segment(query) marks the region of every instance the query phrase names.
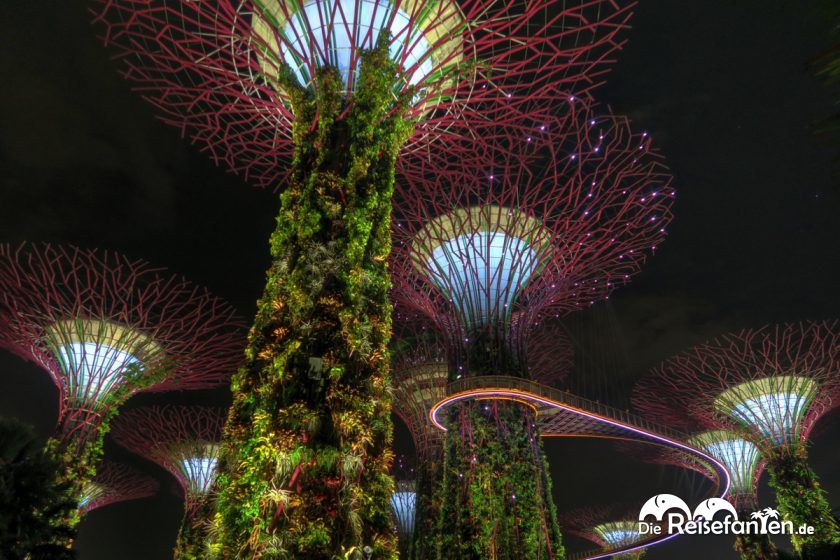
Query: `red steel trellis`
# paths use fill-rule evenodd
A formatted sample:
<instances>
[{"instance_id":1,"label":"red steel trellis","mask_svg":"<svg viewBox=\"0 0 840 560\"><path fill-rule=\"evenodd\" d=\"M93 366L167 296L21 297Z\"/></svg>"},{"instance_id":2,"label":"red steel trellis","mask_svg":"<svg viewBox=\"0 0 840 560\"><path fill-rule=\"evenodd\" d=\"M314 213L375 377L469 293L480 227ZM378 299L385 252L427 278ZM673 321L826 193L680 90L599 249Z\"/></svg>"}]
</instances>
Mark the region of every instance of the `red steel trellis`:
<instances>
[{"instance_id":1,"label":"red steel trellis","mask_svg":"<svg viewBox=\"0 0 840 560\"><path fill-rule=\"evenodd\" d=\"M431 406L445 396L449 370L445 348L432 332L419 330L412 336L396 340L398 348L394 350L391 367L392 381L394 391L392 403L393 410L403 421L411 433L417 455L420 468L428 468L437 463L442 449L443 433L431 424L428 417Z\"/></svg>"},{"instance_id":2,"label":"red steel trellis","mask_svg":"<svg viewBox=\"0 0 840 560\"><path fill-rule=\"evenodd\" d=\"M159 483L151 477L123 464L105 460L99 467L97 474L94 480L84 485L80 510L83 515L91 511L114 503L144 498L154 495L159 487Z\"/></svg>"},{"instance_id":3,"label":"red steel trellis","mask_svg":"<svg viewBox=\"0 0 840 560\"><path fill-rule=\"evenodd\" d=\"M556 386L567 378L574 363L574 345L565 328L557 321L544 321L537 327L528 331L525 341L526 346L525 355L529 378L543 385Z\"/></svg>"},{"instance_id":4,"label":"red steel trellis","mask_svg":"<svg viewBox=\"0 0 840 560\"><path fill-rule=\"evenodd\" d=\"M427 315L453 346L469 345L472 332L480 328L498 329L511 348L522 349L528 332L544 319L588 307L628 281L665 236L674 192L670 185L671 178L646 133L632 134L627 119L600 111L586 101L569 96L569 113L557 119L536 118L515 127L503 127L474 150L476 154L466 159L460 150L439 154L434 162L404 167L395 206L392 269L395 283L394 298L399 306Z\"/></svg>"},{"instance_id":5,"label":"red steel trellis","mask_svg":"<svg viewBox=\"0 0 840 560\"><path fill-rule=\"evenodd\" d=\"M633 536L638 530L638 513L641 505L613 504L614 505L594 506L581 508L562 514L558 518L562 528L567 533L589 541L600 547L604 551L620 548L628 548L645 538L640 535ZM644 549L618 555L615 557L627 560L639 558L643 555ZM608 538L611 531L619 534L620 538Z\"/></svg>"},{"instance_id":6,"label":"red steel trellis","mask_svg":"<svg viewBox=\"0 0 840 560\"><path fill-rule=\"evenodd\" d=\"M609 0L539 0L529 1L469 0L434 2L420 0L370 1L362 0L291 2L284 0L224 0L217 2L174 0L96 0L92 12L106 43L114 47L127 79L137 83L137 90L160 110L163 120L176 126L214 159L260 186L277 187L283 183L291 156L291 112L287 95L276 79L287 64L302 86L309 86L317 68L329 63L342 69L350 96L361 52L375 44L379 27L390 29L390 53L402 71L395 78L395 94L413 87L412 115L420 121L404 153L428 153L430 140L464 133L459 126L476 122L506 124L518 118L512 108L543 96L553 98L544 88L560 86L579 95L597 84L623 42L619 32L628 27L632 5Z\"/></svg>"},{"instance_id":7,"label":"red steel trellis","mask_svg":"<svg viewBox=\"0 0 840 560\"><path fill-rule=\"evenodd\" d=\"M840 331L837 320L803 322L768 326L722 335L667 360L638 384L634 392L633 403L639 410L677 427L682 427L691 422L699 422L705 427L751 432L763 452L795 451L808 437L816 422L826 413L840 404ZM792 395L787 402L773 395Z\"/></svg>"},{"instance_id":8,"label":"red steel trellis","mask_svg":"<svg viewBox=\"0 0 840 560\"><path fill-rule=\"evenodd\" d=\"M97 435L102 419L136 392L211 388L227 382L242 360L245 329L232 307L203 288L146 263L111 252L41 244L23 244L17 247L0 244L0 346L45 368L59 390L59 436L65 444L82 447Z\"/></svg>"},{"instance_id":9,"label":"red steel trellis","mask_svg":"<svg viewBox=\"0 0 840 560\"><path fill-rule=\"evenodd\" d=\"M114 440L124 447L162 466L176 478L184 494L185 500L185 511L188 518L195 513L212 488L215 477L219 447L227 411L220 408L197 406L179 406L169 405L138 408L127 411L121 415L115 423L113 431Z\"/></svg>"}]
</instances>

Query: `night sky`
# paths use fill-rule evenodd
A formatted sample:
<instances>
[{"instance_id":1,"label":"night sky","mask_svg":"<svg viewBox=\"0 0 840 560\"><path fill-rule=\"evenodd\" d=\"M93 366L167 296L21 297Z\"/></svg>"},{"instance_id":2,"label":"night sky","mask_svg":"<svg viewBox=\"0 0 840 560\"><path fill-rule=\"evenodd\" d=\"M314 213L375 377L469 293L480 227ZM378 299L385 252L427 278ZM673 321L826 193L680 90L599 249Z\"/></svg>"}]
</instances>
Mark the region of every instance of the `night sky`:
<instances>
[{"instance_id":1,"label":"night sky","mask_svg":"<svg viewBox=\"0 0 840 560\"><path fill-rule=\"evenodd\" d=\"M808 62L827 47L829 26L813 1L641 0L627 46L596 97L632 119L637 130L648 130L673 170L678 194L670 236L633 282L589 313L604 330L602 353L622 364L590 382L610 395L603 399L621 405L632 382L660 360L719 332L771 322L840 317L836 288L840 265L840 191L831 182L833 150L812 133L812 123L832 110L832 95L813 75ZM214 166L174 130L155 120L152 108L132 93L95 37L83 0L2 0L0 8L0 241L41 240L112 249L171 268L234 303L245 317L252 317L268 262L267 240L277 205L275 197ZM546 442L559 510L615 501L644 500L655 493L693 485L675 471L644 464L621 455L605 441L560 439ZM170 558L182 508L175 483L164 471L108 443L107 455L131 462L163 482L156 498L110 506L93 512L80 526L79 560L161 560ZM46 373L6 353L0 353L0 413L30 422L47 438L56 419L56 391ZM818 426L811 452L812 462L836 508L840 503L840 414ZM649 553L650 560L735 558L730 537L681 538ZM225 390L188 395L135 397L128 406L163 401L225 403ZM397 425L397 449L410 449L406 429ZM773 497L764 484L762 505L771 505ZM569 537L570 549L581 543Z\"/></svg>"}]
</instances>

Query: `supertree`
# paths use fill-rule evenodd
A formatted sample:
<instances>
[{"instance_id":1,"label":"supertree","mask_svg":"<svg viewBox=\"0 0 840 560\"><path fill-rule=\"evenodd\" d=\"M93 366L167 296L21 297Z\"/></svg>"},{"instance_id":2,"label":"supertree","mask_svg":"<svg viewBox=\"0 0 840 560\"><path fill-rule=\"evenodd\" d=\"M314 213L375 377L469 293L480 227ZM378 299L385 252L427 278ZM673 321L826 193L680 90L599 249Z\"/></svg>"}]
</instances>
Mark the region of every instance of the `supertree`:
<instances>
[{"instance_id":1,"label":"supertree","mask_svg":"<svg viewBox=\"0 0 840 560\"><path fill-rule=\"evenodd\" d=\"M392 342L392 356L393 410L407 426L411 434L417 458L417 464L412 512L412 533L401 536L401 558L430 558L435 526L439 511L434 488L438 482L442 459L443 433L431 424L428 415L432 405L445 396L448 379L448 367L444 346L434 331L425 329L417 317L401 318L401 313L397 312L399 327ZM403 545L405 536L412 538L411 544L407 547Z\"/></svg>"},{"instance_id":2,"label":"supertree","mask_svg":"<svg viewBox=\"0 0 840 560\"><path fill-rule=\"evenodd\" d=\"M727 499L735 507L739 520L749 519L751 513L758 510L758 485L766 464L757 446L738 432L720 429L702 430L697 421L684 414L675 426L691 434L687 439L687 443L707 453L722 463L730 474L730 486ZM648 462L691 469L711 479L711 472L693 457L664 447L646 446L623 442L619 446L624 453L637 456ZM774 560L777 556L776 548L768 535L748 533L736 535L734 547L743 560ZM654 422L669 422L674 427L673 416L662 417L654 410L648 410L648 399L639 394L635 399L638 407L646 418Z\"/></svg>"},{"instance_id":3,"label":"supertree","mask_svg":"<svg viewBox=\"0 0 840 560\"><path fill-rule=\"evenodd\" d=\"M64 464L60 477L70 483L77 504L84 485L92 480L109 424L123 403L136 392L211 388L226 382L240 363L245 331L231 306L204 289L146 263L111 252L41 244L25 244L15 247L0 244L0 346L43 367L58 388L58 423L51 447Z\"/></svg>"},{"instance_id":4,"label":"supertree","mask_svg":"<svg viewBox=\"0 0 840 560\"><path fill-rule=\"evenodd\" d=\"M220 445L226 414L224 409L211 407L166 405L138 408L127 411L115 423L113 434L115 441L127 449L156 463L171 473L179 483L184 496L184 517L175 550L175 558L179 560L196 560L206 558L209 553L207 513L213 506L213 492L217 471Z\"/></svg>"},{"instance_id":5,"label":"supertree","mask_svg":"<svg viewBox=\"0 0 840 560\"><path fill-rule=\"evenodd\" d=\"M234 382L235 400L221 465L218 536L223 555L279 553L316 559L350 555L369 545L380 558L396 553L388 511L392 482L388 476L391 434L387 355L391 310L387 299L392 197L396 160L422 158L448 147L451 136L464 137L473 123L490 126L519 119L518 105L557 84L579 94L593 86L620 42L615 35L627 25L630 9L614 0L444 0L396 1L332 0L224 0L220 2L97 0L93 12L107 43L115 47L126 66L125 73L165 116L218 160L260 185L283 186L277 228L271 239L272 263L250 341L249 361ZM270 488L284 489L272 499L265 499ZM288 467L272 472L270 463Z\"/></svg>"},{"instance_id":6,"label":"supertree","mask_svg":"<svg viewBox=\"0 0 840 560\"><path fill-rule=\"evenodd\" d=\"M407 480L395 480L395 489L390 502L392 515L396 525L398 537L400 554L400 558L409 558L412 545L415 542L414 535L416 520L417 496L415 482Z\"/></svg>"},{"instance_id":7,"label":"supertree","mask_svg":"<svg viewBox=\"0 0 840 560\"><path fill-rule=\"evenodd\" d=\"M156 480L124 464L106 460L98 467L96 477L84 485L79 505L81 514L85 515L91 511L118 502L145 498L154 495L160 486Z\"/></svg>"},{"instance_id":8,"label":"supertree","mask_svg":"<svg viewBox=\"0 0 840 560\"><path fill-rule=\"evenodd\" d=\"M453 157L444 173L439 162L410 170L395 211L394 293L400 305L428 316L446 341L450 382L463 377L500 374L528 378L528 333L542 321L590 305L624 283L640 267L648 251L664 237L672 196L670 179L645 134L632 135L626 120L597 112L586 103L569 98L569 115L560 122L535 121L526 136L516 129L486 140L489 149L477 151L474 158ZM438 551L441 558L547 558L563 555L534 410L517 402L494 400L463 403L449 408L442 491L441 533Z\"/></svg>"},{"instance_id":9,"label":"supertree","mask_svg":"<svg viewBox=\"0 0 840 560\"><path fill-rule=\"evenodd\" d=\"M796 527L806 524L814 525L813 535L791 535L795 551L808 553L836 545L840 540L840 533L825 495L807 461L807 439L816 422L840 401L840 381L838 355L840 340L837 321L810 321L769 326L723 335L669 359L638 384L634 399L636 405L663 420L669 419L676 423L685 422L685 416L690 415L709 428L735 431L755 445L764 458L775 490L780 513Z\"/></svg>"},{"instance_id":10,"label":"supertree","mask_svg":"<svg viewBox=\"0 0 840 560\"><path fill-rule=\"evenodd\" d=\"M734 505L740 519L748 518L751 513L758 510L757 486L764 469L764 461L757 446L743 437L739 433L725 430L710 430L697 433L689 439L688 443L708 453L725 465L731 476L730 494L726 497ZM776 547L766 534L749 534L736 535L735 549L743 560L774 560L777 556Z\"/></svg>"},{"instance_id":11,"label":"supertree","mask_svg":"<svg viewBox=\"0 0 840 560\"><path fill-rule=\"evenodd\" d=\"M617 506L602 506L583 508L566 513L559 516L561 525L565 532L587 540L597 545L605 552L630 547L644 540L644 535L640 532L639 523L635 516L628 512L639 510L627 507L621 512ZM643 547L631 551L609 557L615 560L637 560L643 557L646 551Z\"/></svg>"}]
</instances>

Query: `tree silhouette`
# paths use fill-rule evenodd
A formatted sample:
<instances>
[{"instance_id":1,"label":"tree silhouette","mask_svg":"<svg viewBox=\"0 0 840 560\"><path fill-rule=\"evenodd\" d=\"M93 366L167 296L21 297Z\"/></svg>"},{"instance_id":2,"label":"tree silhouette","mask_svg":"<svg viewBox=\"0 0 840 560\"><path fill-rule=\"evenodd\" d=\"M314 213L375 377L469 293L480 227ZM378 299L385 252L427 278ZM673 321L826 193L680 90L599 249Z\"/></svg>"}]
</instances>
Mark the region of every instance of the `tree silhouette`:
<instances>
[{"instance_id":1,"label":"tree silhouette","mask_svg":"<svg viewBox=\"0 0 840 560\"><path fill-rule=\"evenodd\" d=\"M0 558L20 560L68 560L75 557L72 551L61 545L71 537L73 531L66 522L74 515L77 505L71 497L70 488L59 485L55 480L60 463L38 441L30 426L14 419L0 418Z\"/></svg>"}]
</instances>

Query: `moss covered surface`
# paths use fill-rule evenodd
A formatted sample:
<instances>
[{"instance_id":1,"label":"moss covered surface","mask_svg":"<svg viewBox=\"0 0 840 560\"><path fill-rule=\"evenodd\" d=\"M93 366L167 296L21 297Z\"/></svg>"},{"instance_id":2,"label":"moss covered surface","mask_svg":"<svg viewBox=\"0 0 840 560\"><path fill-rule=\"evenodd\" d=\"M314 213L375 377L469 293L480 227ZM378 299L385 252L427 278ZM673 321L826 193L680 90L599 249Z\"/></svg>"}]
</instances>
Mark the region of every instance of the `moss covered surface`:
<instances>
[{"instance_id":1,"label":"moss covered surface","mask_svg":"<svg viewBox=\"0 0 840 560\"><path fill-rule=\"evenodd\" d=\"M223 441L211 558L307 559L362 558L362 548L370 546L376 559L396 558L396 542L388 506L394 483L389 475L392 437L388 344L391 332L391 308L386 295L390 285L386 262L391 250L390 223L396 156L413 129L392 89L396 68L387 55L387 41L364 55L352 104L348 106L339 72L329 68L318 71L316 91L301 89L289 75L280 80L290 96L295 119L293 131L295 151L291 181L280 197L281 207L270 245L272 261L249 340L245 366L233 377L234 400Z\"/></svg>"},{"instance_id":2,"label":"moss covered surface","mask_svg":"<svg viewBox=\"0 0 840 560\"><path fill-rule=\"evenodd\" d=\"M743 534L736 537L734 546L734 550L739 553L741 560L774 560L779 557L775 546L768 535L761 535ZM739 515L742 520L743 516Z\"/></svg>"},{"instance_id":3,"label":"moss covered surface","mask_svg":"<svg viewBox=\"0 0 840 560\"><path fill-rule=\"evenodd\" d=\"M476 401L455 407L449 412L443 475L439 491L441 507L437 539L436 557L442 560L515 560L523 558L564 558L561 535L551 494L551 486L534 412L528 406L506 401Z\"/></svg>"},{"instance_id":4,"label":"moss covered surface","mask_svg":"<svg viewBox=\"0 0 840 560\"><path fill-rule=\"evenodd\" d=\"M840 542L840 532L837 521L833 515L824 490L820 486L816 475L808 465L806 449L802 446L794 450L767 454L767 465L770 476L770 486L775 490L778 508L783 520L793 521L795 530L806 524L814 526L814 535L792 535L791 540L796 552L806 556L827 547L832 547Z\"/></svg>"}]
</instances>

